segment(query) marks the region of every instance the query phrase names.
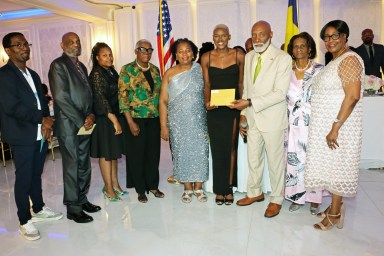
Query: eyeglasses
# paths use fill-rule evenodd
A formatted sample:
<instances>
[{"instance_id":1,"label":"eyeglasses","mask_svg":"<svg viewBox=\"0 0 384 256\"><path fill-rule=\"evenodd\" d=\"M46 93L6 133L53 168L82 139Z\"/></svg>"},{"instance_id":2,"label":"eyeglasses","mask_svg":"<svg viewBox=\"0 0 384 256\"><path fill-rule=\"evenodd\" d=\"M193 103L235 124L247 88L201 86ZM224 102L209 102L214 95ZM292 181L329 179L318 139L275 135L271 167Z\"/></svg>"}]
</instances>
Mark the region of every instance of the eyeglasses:
<instances>
[{"instance_id":1,"label":"eyeglasses","mask_svg":"<svg viewBox=\"0 0 384 256\"><path fill-rule=\"evenodd\" d=\"M17 47L18 49L22 49L24 47L28 48L32 46L33 45L27 42L23 42L25 43L18 43L13 45L9 45L9 47L7 48L13 47Z\"/></svg>"},{"instance_id":2,"label":"eyeglasses","mask_svg":"<svg viewBox=\"0 0 384 256\"><path fill-rule=\"evenodd\" d=\"M142 53L145 53L152 54L152 53L154 49L152 48L150 48L138 47L136 50Z\"/></svg>"},{"instance_id":3,"label":"eyeglasses","mask_svg":"<svg viewBox=\"0 0 384 256\"><path fill-rule=\"evenodd\" d=\"M326 42L330 41L331 37L333 40L336 40L340 38L341 33L339 32L340 33L336 33L329 36L328 35L324 35L323 37L323 41Z\"/></svg>"}]
</instances>

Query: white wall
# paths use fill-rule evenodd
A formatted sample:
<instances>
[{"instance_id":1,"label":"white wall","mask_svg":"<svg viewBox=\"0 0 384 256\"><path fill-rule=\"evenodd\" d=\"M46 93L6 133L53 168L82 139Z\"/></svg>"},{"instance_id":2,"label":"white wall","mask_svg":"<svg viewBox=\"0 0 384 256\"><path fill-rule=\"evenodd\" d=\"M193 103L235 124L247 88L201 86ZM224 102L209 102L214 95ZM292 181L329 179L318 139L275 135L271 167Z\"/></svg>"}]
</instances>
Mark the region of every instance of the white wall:
<instances>
[{"instance_id":1,"label":"white wall","mask_svg":"<svg viewBox=\"0 0 384 256\"><path fill-rule=\"evenodd\" d=\"M83 53L80 59L90 67L90 53L92 45L98 41L105 41L112 47L115 57L116 70L120 70L121 66L134 60L134 46L137 40L144 38L150 40L156 50L156 33L158 18L158 3L154 2L137 4L135 9L129 8L115 10L113 22L109 21L95 23L62 17L52 17L22 21L0 22L0 37L11 31L22 31L32 44L32 57L28 64L40 74L43 81L47 83L47 76L49 65L53 59L61 55L60 43L62 34L71 31L78 33L82 41L83 47ZM271 23L274 36L272 42L279 47L284 41L287 4L289 0L168 0L174 38L186 37L192 39L199 48L203 42L211 41L212 30L216 24L223 23L229 26L232 37L230 46L243 45L245 40L250 36L250 29L256 21L262 19ZM315 39L318 44L319 52L319 62L323 61L324 48L318 36L321 27L327 22L334 19L341 19L347 22L351 31L349 42L353 47L361 44L360 35L362 30L369 27L374 30L376 43L384 43L384 19L383 15L384 1L378 0L299 0L299 16L300 30L309 32ZM152 55L152 62L158 64L156 51ZM0 57L0 66L4 64Z\"/></svg>"}]
</instances>

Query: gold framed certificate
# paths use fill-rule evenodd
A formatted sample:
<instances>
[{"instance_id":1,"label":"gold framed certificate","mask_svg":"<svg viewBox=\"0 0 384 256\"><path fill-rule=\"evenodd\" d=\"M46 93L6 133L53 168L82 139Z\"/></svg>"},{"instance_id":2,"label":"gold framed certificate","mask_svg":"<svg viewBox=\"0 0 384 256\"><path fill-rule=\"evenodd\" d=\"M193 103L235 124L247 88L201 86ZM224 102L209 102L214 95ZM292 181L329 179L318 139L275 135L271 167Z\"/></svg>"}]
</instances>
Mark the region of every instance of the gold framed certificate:
<instances>
[{"instance_id":1,"label":"gold framed certificate","mask_svg":"<svg viewBox=\"0 0 384 256\"><path fill-rule=\"evenodd\" d=\"M233 88L231 89L225 89L211 90L211 94L210 105L213 106L226 106L231 105L231 104L235 99L235 89Z\"/></svg>"}]
</instances>

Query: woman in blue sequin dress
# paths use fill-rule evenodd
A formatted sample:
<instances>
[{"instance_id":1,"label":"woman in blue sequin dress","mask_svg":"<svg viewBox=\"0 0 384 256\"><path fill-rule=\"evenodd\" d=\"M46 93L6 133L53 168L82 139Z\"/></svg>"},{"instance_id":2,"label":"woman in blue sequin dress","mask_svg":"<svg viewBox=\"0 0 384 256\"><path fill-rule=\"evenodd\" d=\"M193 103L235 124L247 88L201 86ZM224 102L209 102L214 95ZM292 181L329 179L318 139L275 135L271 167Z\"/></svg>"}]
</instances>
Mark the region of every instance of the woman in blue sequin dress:
<instances>
[{"instance_id":1,"label":"woman in blue sequin dress","mask_svg":"<svg viewBox=\"0 0 384 256\"><path fill-rule=\"evenodd\" d=\"M197 48L192 42L187 39L178 39L171 48L172 55L179 62L176 66L169 69L165 74L162 83L159 106L161 129L161 137L172 144L173 167L174 179L184 183L184 192L182 196L182 200L185 204L191 202L193 193L197 197L198 201L203 202L207 201L207 197L202 190L202 185L208 178L208 172L209 168L208 161L208 134L206 120L206 112L204 104L204 87L201 69L200 65L193 62L197 54Z\"/></svg>"}]
</instances>

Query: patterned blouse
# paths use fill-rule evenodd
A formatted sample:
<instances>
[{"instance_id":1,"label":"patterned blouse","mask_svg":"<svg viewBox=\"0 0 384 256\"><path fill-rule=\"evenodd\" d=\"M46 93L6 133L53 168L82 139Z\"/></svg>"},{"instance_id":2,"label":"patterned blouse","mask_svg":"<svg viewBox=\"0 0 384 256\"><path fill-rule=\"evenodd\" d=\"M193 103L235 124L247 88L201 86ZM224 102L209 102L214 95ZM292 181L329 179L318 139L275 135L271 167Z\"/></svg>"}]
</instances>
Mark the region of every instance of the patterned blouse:
<instances>
[{"instance_id":1,"label":"patterned blouse","mask_svg":"<svg viewBox=\"0 0 384 256\"><path fill-rule=\"evenodd\" d=\"M118 84L119 88L118 96L119 102L120 112L129 111L132 118L153 118L159 116L158 110L159 102L159 97L161 85L161 79L159 70L157 67L150 63L150 72L154 82L154 90L152 91L150 86L143 73L136 63L136 61L134 61L124 66L123 66L121 70Z\"/></svg>"}]
</instances>

